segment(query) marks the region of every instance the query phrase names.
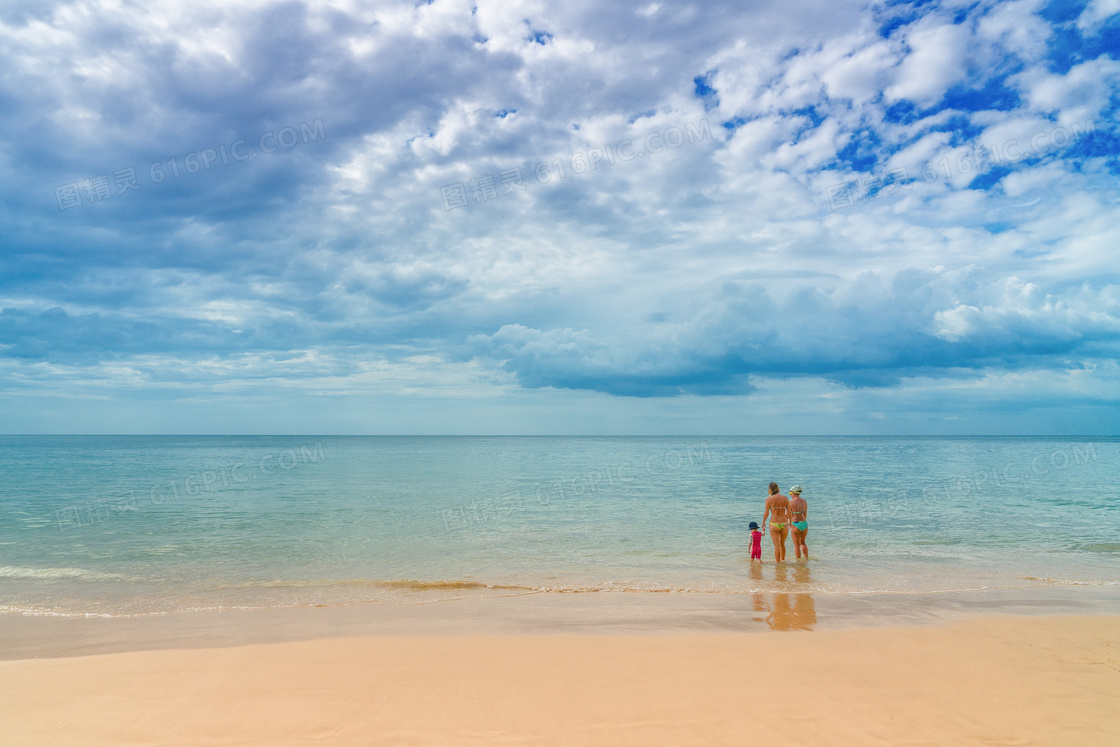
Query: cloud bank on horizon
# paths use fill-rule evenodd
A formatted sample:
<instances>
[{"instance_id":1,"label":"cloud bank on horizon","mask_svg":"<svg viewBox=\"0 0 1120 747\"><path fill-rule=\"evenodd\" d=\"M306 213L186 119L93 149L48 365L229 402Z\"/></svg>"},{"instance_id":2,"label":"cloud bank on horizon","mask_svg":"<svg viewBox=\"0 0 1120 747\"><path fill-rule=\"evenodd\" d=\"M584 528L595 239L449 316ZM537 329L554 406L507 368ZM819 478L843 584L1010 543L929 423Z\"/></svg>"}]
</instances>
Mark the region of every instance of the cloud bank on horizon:
<instances>
[{"instance_id":1,"label":"cloud bank on horizon","mask_svg":"<svg viewBox=\"0 0 1120 747\"><path fill-rule=\"evenodd\" d=\"M1120 432L1120 1L1074 2L877 2L648 3L434 0L430 2L54 2L38 0L0 6L0 226L0 431L284 432Z\"/></svg>"}]
</instances>

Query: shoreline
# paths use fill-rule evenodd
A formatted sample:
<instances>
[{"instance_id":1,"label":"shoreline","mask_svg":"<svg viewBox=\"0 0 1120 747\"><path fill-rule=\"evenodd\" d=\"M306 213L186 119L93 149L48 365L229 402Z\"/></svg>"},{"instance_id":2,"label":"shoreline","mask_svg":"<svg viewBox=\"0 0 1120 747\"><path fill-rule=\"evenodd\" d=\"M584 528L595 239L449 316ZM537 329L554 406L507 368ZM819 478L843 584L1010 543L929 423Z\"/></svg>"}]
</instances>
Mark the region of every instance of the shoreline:
<instances>
[{"instance_id":1,"label":"shoreline","mask_svg":"<svg viewBox=\"0 0 1120 747\"><path fill-rule=\"evenodd\" d=\"M764 743L850 745L946 744L1104 744L1120 742L1120 722L1113 717L1120 699L1120 616L1013 616L977 617L934 625L832 630L797 636L723 634L369 635L217 647L120 652L64 658L0 661L0 713L7 745L302 744L593 744L652 745Z\"/></svg>"},{"instance_id":2,"label":"shoreline","mask_svg":"<svg viewBox=\"0 0 1120 747\"><path fill-rule=\"evenodd\" d=\"M185 611L125 617L28 615L10 612L0 613L0 661L40 658L60 658L140 651L231 647L362 636L675 635L849 630L939 626L987 616L1120 616L1120 586L1053 586L928 593L829 594L800 592L708 593L650 592L543 592L516 594L478 592L432 601Z\"/></svg>"}]
</instances>

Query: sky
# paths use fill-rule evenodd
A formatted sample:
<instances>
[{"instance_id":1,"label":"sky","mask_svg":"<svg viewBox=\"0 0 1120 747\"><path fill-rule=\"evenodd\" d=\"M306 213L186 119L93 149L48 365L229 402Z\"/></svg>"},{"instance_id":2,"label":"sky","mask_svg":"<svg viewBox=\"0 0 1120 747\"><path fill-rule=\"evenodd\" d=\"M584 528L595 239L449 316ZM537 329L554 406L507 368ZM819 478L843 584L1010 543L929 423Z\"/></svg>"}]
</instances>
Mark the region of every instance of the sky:
<instances>
[{"instance_id":1,"label":"sky","mask_svg":"<svg viewBox=\"0 0 1120 747\"><path fill-rule=\"evenodd\" d=\"M890 2L790 0L741 3L488 0L270 2L5 0L0 15L0 433L664 434L1120 434L1120 1Z\"/></svg>"}]
</instances>

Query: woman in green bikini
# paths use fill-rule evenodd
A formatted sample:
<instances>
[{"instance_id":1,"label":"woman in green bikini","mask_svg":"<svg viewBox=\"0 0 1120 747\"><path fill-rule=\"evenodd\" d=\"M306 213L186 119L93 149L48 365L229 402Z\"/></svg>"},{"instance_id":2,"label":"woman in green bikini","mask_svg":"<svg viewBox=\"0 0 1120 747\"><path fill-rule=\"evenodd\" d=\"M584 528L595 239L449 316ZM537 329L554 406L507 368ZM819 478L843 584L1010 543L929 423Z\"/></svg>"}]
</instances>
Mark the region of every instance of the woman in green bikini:
<instances>
[{"instance_id":1,"label":"woman in green bikini","mask_svg":"<svg viewBox=\"0 0 1120 747\"><path fill-rule=\"evenodd\" d=\"M802 488L796 484L789 490L789 505L793 520L791 526L792 536L795 552L795 557L799 558L803 556L808 559L808 552L806 540L808 530L807 515L807 501L801 497Z\"/></svg>"},{"instance_id":2,"label":"woman in green bikini","mask_svg":"<svg viewBox=\"0 0 1120 747\"><path fill-rule=\"evenodd\" d=\"M790 516L789 499L781 494L778 484L772 481L769 485L769 495L765 502L765 508L763 520L763 526L767 526L767 519L770 518L769 529L774 546L776 563L785 559L785 542L789 529Z\"/></svg>"}]
</instances>

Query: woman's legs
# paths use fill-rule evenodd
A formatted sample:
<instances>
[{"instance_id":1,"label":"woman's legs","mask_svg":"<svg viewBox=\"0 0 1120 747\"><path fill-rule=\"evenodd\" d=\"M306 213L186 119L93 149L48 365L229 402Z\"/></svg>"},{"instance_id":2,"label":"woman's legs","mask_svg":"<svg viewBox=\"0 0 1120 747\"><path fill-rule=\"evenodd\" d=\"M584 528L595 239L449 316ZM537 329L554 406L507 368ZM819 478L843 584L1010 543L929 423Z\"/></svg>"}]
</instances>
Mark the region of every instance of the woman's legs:
<instances>
[{"instance_id":1,"label":"woman's legs","mask_svg":"<svg viewBox=\"0 0 1120 747\"><path fill-rule=\"evenodd\" d=\"M775 527L771 523L770 532L774 545L776 563L784 560L786 551L785 542L789 530L788 525L780 530Z\"/></svg>"},{"instance_id":2,"label":"woman's legs","mask_svg":"<svg viewBox=\"0 0 1120 747\"><path fill-rule=\"evenodd\" d=\"M791 528L791 537L795 552L795 558L801 558L802 538L802 533L795 528Z\"/></svg>"}]
</instances>

